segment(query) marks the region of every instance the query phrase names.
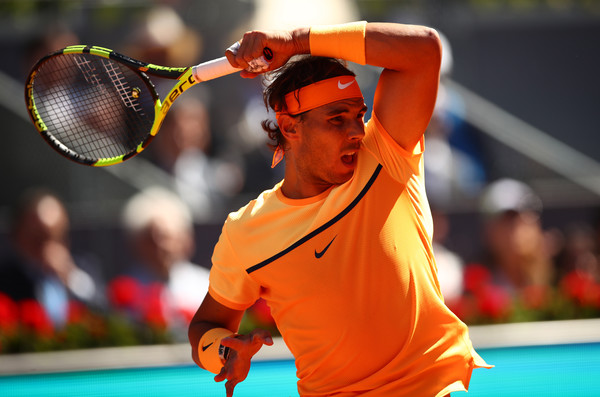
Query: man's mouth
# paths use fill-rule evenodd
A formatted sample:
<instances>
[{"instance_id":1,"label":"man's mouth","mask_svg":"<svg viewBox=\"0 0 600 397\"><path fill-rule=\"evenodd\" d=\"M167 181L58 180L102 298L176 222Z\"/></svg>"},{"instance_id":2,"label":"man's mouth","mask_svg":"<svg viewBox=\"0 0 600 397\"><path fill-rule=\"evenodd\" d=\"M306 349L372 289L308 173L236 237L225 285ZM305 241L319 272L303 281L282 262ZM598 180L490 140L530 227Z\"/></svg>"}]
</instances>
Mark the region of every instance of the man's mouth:
<instances>
[{"instance_id":1,"label":"man's mouth","mask_svg":"<svg viewBox=\"0 0 600 397\"><path fill-rule=\"evenodd\" d=\"M346 154L341 157L343 163L347 165L351 165L354 163L356 155L356 152L352 152Z\"/></svg>"}]
</instances>

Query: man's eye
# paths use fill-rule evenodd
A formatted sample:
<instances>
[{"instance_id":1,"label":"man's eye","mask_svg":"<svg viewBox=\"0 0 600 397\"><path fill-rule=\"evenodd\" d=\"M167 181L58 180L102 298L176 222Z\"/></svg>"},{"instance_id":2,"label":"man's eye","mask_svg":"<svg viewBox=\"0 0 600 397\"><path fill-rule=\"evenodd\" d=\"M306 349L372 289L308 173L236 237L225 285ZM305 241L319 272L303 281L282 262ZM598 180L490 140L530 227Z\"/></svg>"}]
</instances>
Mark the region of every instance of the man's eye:
<instances>
[{"instance_id":1,"label":"man's eye","mask_svg":"<svg viewBox=\"0 0 600 397\"><path fill-rule=\"evenodd\" d=\"M334 117L330 119L330 123L331 122L335 124L338 124L343 122L343 118L340 116L336 116L338 117Z\"/></svg>"}]
</instances>

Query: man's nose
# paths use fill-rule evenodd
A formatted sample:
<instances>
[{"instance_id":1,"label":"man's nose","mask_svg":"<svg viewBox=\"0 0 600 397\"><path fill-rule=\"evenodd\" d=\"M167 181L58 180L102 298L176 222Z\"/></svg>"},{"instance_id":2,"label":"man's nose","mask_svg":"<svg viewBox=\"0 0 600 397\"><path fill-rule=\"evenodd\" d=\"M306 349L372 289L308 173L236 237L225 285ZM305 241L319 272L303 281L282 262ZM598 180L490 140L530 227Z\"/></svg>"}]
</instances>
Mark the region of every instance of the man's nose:
<instances>
[{"instance_id":1,"label":"man's nose","mask_svg":"<svg viewBox=\"0 0 600 397\"><path fill-rule=\"evenodd\" d=\"M352 123L352 125L348 132L348 139L351 140L362 140L363 137L364 139L365 133L365 127L363 122L362 119L360 120L356 120L356 122Z\"/></svg>"}]
</instances>

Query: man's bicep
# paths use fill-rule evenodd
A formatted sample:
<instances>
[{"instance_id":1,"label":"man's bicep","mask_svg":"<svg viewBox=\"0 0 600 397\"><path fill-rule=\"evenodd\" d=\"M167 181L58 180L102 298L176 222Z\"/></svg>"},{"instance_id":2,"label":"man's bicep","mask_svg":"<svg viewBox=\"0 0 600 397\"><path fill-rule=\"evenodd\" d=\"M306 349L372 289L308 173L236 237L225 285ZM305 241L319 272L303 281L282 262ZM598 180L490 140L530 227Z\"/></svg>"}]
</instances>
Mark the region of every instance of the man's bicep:
<instances>
[{"instance_id":1,"label":"man's bicep","mask_svg":"<svg viewBox=\"0 0 600 397\"><path fill-rule=\"evenodd\" d=\"M430 121L436 101L439 80L437 76L437 71L424 72L413 75L407 73L388 70L384 70L381 74L374 98L374 111L377 115L382 125L393 139L402 147L407 150L412 150L422 137Z\"/></svg>"}]
</instances>

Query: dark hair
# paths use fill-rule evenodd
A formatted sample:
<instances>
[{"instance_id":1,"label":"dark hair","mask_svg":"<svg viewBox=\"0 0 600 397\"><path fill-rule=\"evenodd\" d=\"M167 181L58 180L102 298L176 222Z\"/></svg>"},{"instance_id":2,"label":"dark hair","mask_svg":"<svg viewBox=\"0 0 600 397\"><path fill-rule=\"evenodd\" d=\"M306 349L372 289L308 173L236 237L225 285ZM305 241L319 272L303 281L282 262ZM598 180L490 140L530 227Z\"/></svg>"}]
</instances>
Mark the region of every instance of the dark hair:
<instances>
[{"instance_id":1,"label":"dark hair","mask_svg":"<svg viewBox=\"0 0 600 397\"><path fill-rule=\"evenodd\" d=\"M337 59L324 57L306 56L302 56L295 59L288 61L288 63L268 76L268 78L271 82L265 88L263 95L264 102L266 107L278 112L287 110L285 100L285 95L290 92L328 78L339 76L356 76L353 72L349 70L343 62ZM262 127L267 133L269 137L274 143L267 145L274 151L279 145L283 145L285 140L275 120L267 119L261 122ZM292 117L303 117L302 113Z\"/></svg>"}]
</instances>

